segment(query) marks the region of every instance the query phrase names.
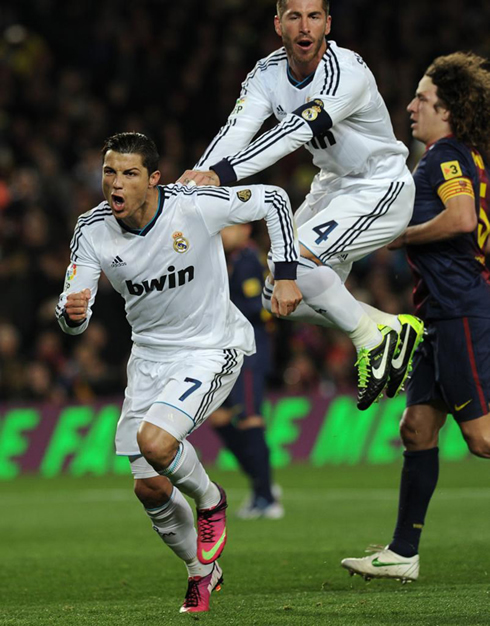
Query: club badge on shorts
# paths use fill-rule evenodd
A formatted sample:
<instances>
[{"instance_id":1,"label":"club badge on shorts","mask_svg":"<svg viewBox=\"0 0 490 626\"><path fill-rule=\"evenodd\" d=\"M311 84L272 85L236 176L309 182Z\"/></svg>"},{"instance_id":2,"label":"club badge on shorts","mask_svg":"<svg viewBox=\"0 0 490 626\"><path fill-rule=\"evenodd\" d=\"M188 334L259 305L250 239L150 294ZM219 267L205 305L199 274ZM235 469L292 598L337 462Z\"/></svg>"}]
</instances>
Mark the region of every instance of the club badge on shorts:
<instances>
[{"instance_id":1,"label":"club badge on shorts","mask_svg":"<svg viewBox=\"0 0 490 626\"><path fill-rule=\"evenodd\" d=\"M172 238L174 239L173 246L175 251L179 253L185 253L189 248L189 244L188 240L184 237L182 232L178 231L173 233Z\"/></svg>"}]
</instances>

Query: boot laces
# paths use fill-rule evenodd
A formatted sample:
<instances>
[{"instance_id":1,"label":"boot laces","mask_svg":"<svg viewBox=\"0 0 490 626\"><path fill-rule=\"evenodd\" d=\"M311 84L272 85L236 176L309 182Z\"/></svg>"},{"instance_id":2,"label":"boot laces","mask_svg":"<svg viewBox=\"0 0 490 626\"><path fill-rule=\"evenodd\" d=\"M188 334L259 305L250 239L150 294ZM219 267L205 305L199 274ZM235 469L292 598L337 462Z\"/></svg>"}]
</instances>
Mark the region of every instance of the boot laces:
<instances>
[{"instance_id":1,"label":"boot laces","mask_svg":"<svg viewBox=\"0 0 490 626\"><path fill-rule=\"evenodd\" d=\"M367 388L370 374L369 368L370 364L370 359L369 352L366 348L362 348L359 353L358 359L355 364L358 368L358 385L361 390Z\"/></svg>"},{"instance_id":2,"label":"boot laces","mask_svg":"<svg viewBox=\"0 0 490 626\"><path fill-rule=\"evenodd\" d=\"M194 607L198 606L200 600L200 596L199 583L202 577L190 577L188 583L188 587L185 599L184 606L189 607Z\"/></svg>"}]
</instances>

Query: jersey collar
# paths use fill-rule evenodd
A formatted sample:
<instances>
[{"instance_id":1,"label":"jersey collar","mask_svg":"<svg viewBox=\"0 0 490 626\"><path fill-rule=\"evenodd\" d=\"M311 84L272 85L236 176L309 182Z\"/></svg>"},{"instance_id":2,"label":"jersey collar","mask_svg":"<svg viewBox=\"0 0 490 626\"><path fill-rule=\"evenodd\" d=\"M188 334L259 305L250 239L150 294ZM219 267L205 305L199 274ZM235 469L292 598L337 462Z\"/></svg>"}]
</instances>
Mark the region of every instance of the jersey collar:
<instances>
[{"instance_id":1,"label":"jersey collar","mask_svg":"<svg viewBox=\"0 0 490 626\"><path fill-rule=\"evenodd\" d=\"M430 143L426 144L425 151L426 152L432 148L435 144L444 139L453 138L455 134L451 133L449 134L444 136Z\"/></svg>"},{"instance_id":2,"label":"jersey collar","mask_svg":"<svg viewBox=\"0 0 490 626\"><path fill-rule=\"evenodd\" d=\"M299 89L302 89L311 83L313 80L316 70L309 75L304 79L301 82L294 78L290 70L289 61L287 63L287 76L290 83L295 87Z\"/></svg>"},{"instance_id":3,"label":"jersey collar","mask_svg":"<svg viewBox=\"0 0 490 626\"><path fill-rule=\"evenodd\" d=\"M288 80L292 85L298 89L302 89L308 85L313 81L316 71L318 67L309 75L301 81L299 81L293 77L290 69L289 60L287 60L287 74ZM324 54L322 58L325 58L325 54L326 54L329 48L329 42L326 38L326 49Z\"/></svg>"}]
</instances>

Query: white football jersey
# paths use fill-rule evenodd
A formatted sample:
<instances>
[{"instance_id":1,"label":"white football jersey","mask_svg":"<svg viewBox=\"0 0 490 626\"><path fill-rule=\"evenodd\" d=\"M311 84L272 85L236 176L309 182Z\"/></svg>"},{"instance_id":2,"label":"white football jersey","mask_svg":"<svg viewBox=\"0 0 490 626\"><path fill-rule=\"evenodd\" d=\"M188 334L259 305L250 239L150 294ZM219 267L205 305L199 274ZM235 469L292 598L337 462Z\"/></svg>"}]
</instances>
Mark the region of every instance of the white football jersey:
<instances>
[{"instance_id":1,"label":"white football jersey","mask_svg":"<svg viewBox=\"0 0 490 626\"><path fill-rule=\"evenodd\" d=\"M60 297L56 312L61 328L69 334L80 334L88 325L101 271L105 273L114 288L124 299L127 319L132 329L133 354L156 361L162 349L184 347L194 349L236 348L249 355L255 351L253 327L229 299L228 275L220 232L227 225L249 222L265 218L271 240L274 261L295 262L298 258L298 247L289 199L283 190L275 187L258 185L232 188L200 187L188 188L178 184L159 186L159 206L154 218L140 231L133 231L114 217L106 201L78 218L71 246L71 262L68 268L63 292ZM86 288L91 290L88 315L83 324L72 328L63 315L67 294L79 292Z\"/></svg>"},{"instance_id":2,"label":"white football jersey","mask_svg":"<svg viewBox=\"0 0 490 626\"><path fill-rule=\"evenodd\" d=\"M243 83L241 94L228 120L208 147L195 169L207 170L225 157L238 180L259 172L302 145L312 154L314 164L320 169L319 178L322 183L342 184L343 189L373 180L393 180L408 173L405 163L408 151L404 144L396 140L388 111L378 90L373 74L359 55L347 49L341 48L333 41L329 41L327 49L313 76L299 84L290 77L285 47L280 49L259 61ZM321 104L331 120L331 129L320 136L315 136L309 122L317 117L314 100ZM279 120L279 124L250 143L266 119L273 114ZM310 102L314 105L299 115L292 112Z\"/></svg>"}]
</instances>

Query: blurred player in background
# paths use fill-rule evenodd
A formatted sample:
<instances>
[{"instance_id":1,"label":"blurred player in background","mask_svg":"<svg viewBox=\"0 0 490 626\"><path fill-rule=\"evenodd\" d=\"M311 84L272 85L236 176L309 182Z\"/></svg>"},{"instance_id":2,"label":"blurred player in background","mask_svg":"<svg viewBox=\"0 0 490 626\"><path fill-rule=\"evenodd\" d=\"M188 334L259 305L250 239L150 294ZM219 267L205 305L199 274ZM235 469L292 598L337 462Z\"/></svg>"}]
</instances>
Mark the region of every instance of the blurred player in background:
<instances>
[{"instance_id":1,"label":"blurred player in background","mask_svg":"<svg viewBox=\"0 0 490 626\"><path fill-rule=\"evenodd\" d=\"M228 395L239 374L244 356L254 353L253 327L229 300L228 275L219 231L227 225L265 218L275 258L283 279L277 282L277 311L283 314L294 309L301 297L294 282L298 253L293 228L292 214L287 194L276 187L258 186L232 189L200 188L188 189L180 184L159 186L158 153L153 142L141 133L121 133L108 139L103 148L102 184L105 201L78 219L71 245L71 261L56 313L62 330L76 336L88 327L101 270L124 300L127 318L132 330L133 349L128 365L128 382L116 436L116 452L129 458L135 482L135 492L160 537L186 564L189 576L187 593L181 612L208 611L210 593L222 582L222 571L217 562L226 542L226 494L220 486L211 482L187 438ZM193 513L182 492L196 502L198 533L194 526Z\"/></svg>"},{"instance_id":2,"label":"blurred player in background","mask_svg":"<svg viewBox=\"0 0 490 626\"><path fill-rule=\"evenodd\" d=\"M401 389L409 369L414 349L422 337L423 325L412 316L389 315L356 301L344 285L354 262L392 241L406 228L413 213L414 182L406 166L407 149L394 135L389 115L372 74L360 56L326 39L331 27L328 0L278 0L274 28L285 46L258 62L245 81L235 108L196 166L197 171L186 171L179 181L191 179L198 184L228 185L261 171L301 146L306 146L319 170L313 181L310 192L296 214L302 258L298 270L298 281L304 300L293 318L343 329L352 340L358 352L358 409L365 409L378 399L390 377L386 395L393 397ZM279 122L275 127L252 141L265 120L273 114ZM271 281L266 284L266 306L273 289ZM275 278L275 267L271 262L271 273Z\"/></svg>"},{"instance_id":3,"label":"blurred player in background","mask_svg":"<svg viewBox=\"0 0 490 626\"><path fill-rule=\"evenodd\" d=\"M407 408L401 422L401 436L405 448L400 490L398 518L392 542L385 548L368 557L343 559L342 566L368 578L378 577L417 580L419 573L419 543L428 507L438 481L438 435L449 413L453 415L471 452L479 457L490 458L490 273L485 264L485 250L490 230L490 171L488 165L490 154L490 74L487 61L475 55L459 52L435 59L419 83L415 97L409 105L413 137L426 144L426 151L415 172L416 192L414 215L410 227L391 245L393 249L404 246L415 277L414 305L428 327L428 337L415 354L413 374L407 388Z\"/></svg>"},{"instance_id":4,"label":"blurred player in background","mask_svg":"<svg viewBox=\"0 0 490 626\"><path fill-rule=\"evenodd\" d=\"M265 438L265 424L261 412L267 377L270 367L270 341L264 318L268 313L263 310L261 297L263 284L264 267L259 257L257 247L251 238L252 224L238 224L225 228L221 233L227 258L230 286L230 296L232 301L253 326L255 335L256 353L245 357L241 372L229 396L223 405L209 417L209 421L227 448L234 454L242 469L250 479L252 495L237 513L238 517L245 519L265 518L270 519L278 519L284 516L284 509L277 497L279 492L276 486L274 496L271 480L270 454Z\"/></svg>"}]
</instances>

